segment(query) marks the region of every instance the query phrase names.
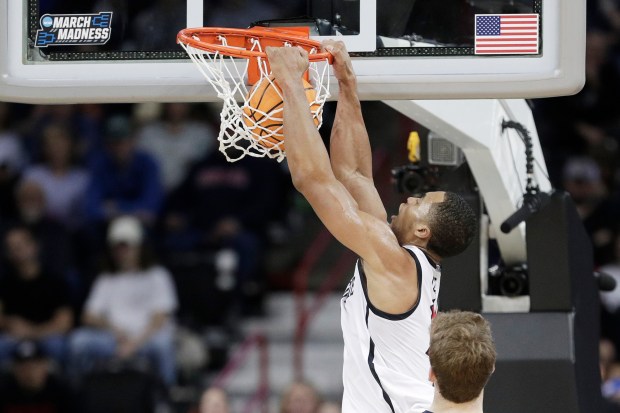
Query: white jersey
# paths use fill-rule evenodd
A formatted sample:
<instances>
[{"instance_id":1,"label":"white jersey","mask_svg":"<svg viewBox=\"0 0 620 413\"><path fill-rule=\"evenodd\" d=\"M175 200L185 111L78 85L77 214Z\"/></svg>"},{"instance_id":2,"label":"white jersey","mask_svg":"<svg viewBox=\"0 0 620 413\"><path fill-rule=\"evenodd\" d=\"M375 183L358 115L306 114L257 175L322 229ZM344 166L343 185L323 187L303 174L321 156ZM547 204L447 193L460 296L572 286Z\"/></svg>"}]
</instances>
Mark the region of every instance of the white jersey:
<instances>
[{"instance_id":1,"label":"white jersey","mask_svg":"<svg viewBox=\"0 0 620 413\"><path fill-rule=\"evenodd\" d=\"M437 296L439 291L440 277L439 267L418 248L414 246L404 246L415 261L418 276L419 298L413 308L405 313L396 315L385 313L374 307L368 298L367 284L361 259L357 263L354 275L347 288L341 301L341 322L344 340L344 356L343 377L344 391L342 413L421 413L431 405L434 393L434 389L429 379L430 362L427 355L430 339L430 324L437 311Z\"/></svg>"}]
</instances>

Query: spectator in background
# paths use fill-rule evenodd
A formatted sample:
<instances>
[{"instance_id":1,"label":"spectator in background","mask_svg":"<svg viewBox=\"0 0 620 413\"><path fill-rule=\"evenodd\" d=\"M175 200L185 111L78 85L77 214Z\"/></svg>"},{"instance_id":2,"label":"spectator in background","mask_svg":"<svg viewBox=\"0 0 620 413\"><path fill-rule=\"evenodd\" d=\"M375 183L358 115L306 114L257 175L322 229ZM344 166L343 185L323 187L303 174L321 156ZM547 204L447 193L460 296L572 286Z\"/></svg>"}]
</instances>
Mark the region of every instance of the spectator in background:
<instances>
[{"instance_id":1,"label":"spectator in background","mask_svg":"<svg viewBox=\"0 0 620 413\"><path fill-rule=\"evenodd\" d=\"M601 330L602 336L608 338L613 345L614 351L614 355L613 359L615 359L615 355L620 349L620 257L620 233L616 233L614 243L614 256L613 260L602 266L598 270L609 275L615 279L617 285L613 291L604 292L600 292L601 304ZM601 362L603 358L601 354Z\"/></svg>"},{"instance_id":2,"label":"spectator in background","mask_svg":"<svg viewBox=\"0 0 620 413\"><path fill-rule=\"evenodd\" d=\"M93 164L91 172L91 181L87 190L85 202L87 216L93 223L102 225L121 215L131 215L140 219L142 223L148 224L152 223L158 212L162 198L162 190L160 181L159 168L155 160L150 155L135 149L135 134L129 119L121 116L114 116L107 121L105 137L107 149Z\"/></svg>"},{"instance_id":3,"label":"spectator in background","mask_svg":"<svg viewBox=\"0 0 620 413\"><path fill-rule=\"evenodd\" d=\"M14 220L17 216L17 208L15 200L15 191L20 178L19 172L12 163L13 156L10 152L8 148L3 145L2 141L0 141L0 222L4 222Z\"/></svg>"},{"instance_id":4,"label":"spectator in background","mask_svg":"<svg viewBox=\"0 0 620 413\"><path fill-rule=\"evenodd\" d=\"M601 339L599 342L599 363L601 374L602 383L606 382L610 376L610 372L615 362L616 358L616 353L614 344L610 340L606 339Z\"/></svg>"},{"instance_id":5,"label":"spectator in background","mask_svg":"<svg viewBox=\"0 0 620 413\"><path fill-rule=\"evenodd\" d=\"M203 157L207 152L213 148L216 141L214 133L206 124L192 120L189 115L193 106L188 103L168 103L163 105L163 115L161 120L145 125L138 134L140 147L153 156L160 164L162 182L167 193L178 186L187 173L192 164Z\"/></svg>"},{"instance_id":6,"label":"spectator in background","mask_svg":"<svg viewBox=\"0 0 620 413\"><path fill-rule=\"evenodd\" d=\"M18 135L9 127L10 107L8 103L0 102L0 222L16 218L17 214L17 209L14 200L14 196L15 188L20 178L20 173L24 163L24 156L20 144Z\"/></svg>"},{"instance_id":7,"label":"spectator in background","mask_svg":"<svg viewBox=\"0 0 620 413\"><path fill-rule=\"evenodd\" d=\"M144 235L142 227L138 219L130 216L123 216L112 221L108 234L108 240L110 255L110 268L96 279L86 303L82 319L84 327L75 332L71 340L71 358L78 373L85 372L93 367L94 362L114 358L126 360L138 357L146 357L151 362L162 379L168 384L174 384L176 372L174 348L173 344L174 328L173 314L178 306L174 287L169 272L162 267L154 265L144 245Z\"/></svg>"},{"instance_id":8,"label":"spectator in background","mask_svg":"<svg viewBox=\"0 0 620 413\"><path fill-rule=\"evenodd\" d=\"M35 238L39 246L39 258L43 267L57 275L65 276L70 274L74 269L74 256L69 233L62 224L46 216L46 197L43 187L37 182L26 180L22 180L16 189L15 195L18 211L18 218L12 222L6 222L0 225L0 234L16 223L27 228Z\"/></svg>"},{"instance_id":9,"label":"spectator in background","mask_svg":"<svg viewBox=\"0 0 620 413\"><path fill-rule=\"evenodd\" d=\"M21 342L16 346L12 359L12 367L9 374L0 383L0 413L70 413L75 412L75 396L64 382L57 376L53 374L49 358L42 347L36 341L26 340Z\"/></svg>"},{"instance_id":10,"label":"spectator in background","mask_svg":"<svg viewBox=\"0 0 620 413\"><path fill-rule=\"evenodd\" d=\"M51 123L42 131L43 145L43 163L27 169L24 174L25 179L38 183L44 189L46 202L45 211L47 216L61 223L67 228L76 228L81 222L83 210L83 199L88 183L89 178L86 171L75 165L76 157L74 146L74 139L69 129L66 125L58 123Z\"/></svg>"},{"instance_id":11,"label":"spectator in background","mask_svg":"<svg viewBox=\"0 0 620 413\"><path fill-rule=\"evenodd\" d=\"M620 365L615 360L615 351L612 343L604 339L600 341L599 351L601 371L602 385L601 389L604 398L609 401L604 412L609 413L613 412L616 413L620 411Z\"/></svg>"},{"instance_id":12,"label":"spectator in background","mask_svg":"<svg viewBox=\"0 0 620 413\"><path fill-rule=\"evenodd\" d=\"M317 413L341 413L341 409L339 405L335 403L331 402L322 402L320 406Z\"/></svg>"},{"instance_id":13,"label":"spectator in background","mask_svg":"<svg viewBox=\"0 0 620 413\"><path fill-rule=\"evenodd\" d=\"M29 116L18 125L18 129L22 138L22 143L29 161L37 160L42 158L41 138L41 133L50 123L60 123L66 125L71 128L75 128L77 120L77 109L80 105L58 104L56 105L34 105L30 107Z\"/></svg>"},{"instance_id":14,"label":"spectator in background","mask_svg":"<svg viewBox=\"0 0 620 413\"><path fill-rule=\"evenodd\" d=\"M321 399L316 388L308 383L299 381L290 385L285 391L282 397L280 405L280 413L317 413L321 403Z\"/></svg>"},{"instance_id":15,"label":"spectator in background","mask_svg":"<svg viewBox=\"0 0 620 413\"><path fill-rule=\"evenodd\" d=\"M104 104L59 105L34 105L28 107L28 116L22 118L17 127L22 137L24 147L30 160L37 160L42 159L43 151L41 139L41 133L49 124L61 124L70 131L74 139L74 145L81 161L87 162L91 160L94 155L103 149L102 136L104 128L103 122L105 118Z\"/></svg>"},{"instance_id":16,"label":"spectator in background","mask_svg":"<svg viewBox=\"0 0 620 413\"><path fill-rule=\"evenodd\" d=\"M20 141L20 137L14 128L11 127L11 118L12 116L10 103L0 102L0 145L6 153L11 154L11 162L18 170L26 164L25 154L23 152Z\"/></svg>"},{"instance_id":17,"label":"spectator in background","mask_svg":"<svg viewBox=\"0 0 620 413\"><path fill-rule=\"evenodd\" d=\"M262 251L266 240L266 231L270 223L286 215L286 195L283 174L278 164L269 159L246 158L234 163L229 163L221 153L213 151L193 167L188 176L175 193L171 194L163 220L164 234L164 247L168 250L228 251L221 262L227 269L220 274L234 273L236 278L232 281L243 297L244 309L252 313L260 303L262 279L261 268ZM256 304L248 307L249 302ZM216 259L216 267L220 261Z\"/></svg>"},{"instance_id":18,"label":"spectator in background","mask_svg":"<svg viewBox=\"0 0 620 413\"><path fill-rule=\"evenodd\" d=\"M228 397L225 391L221 388L211 387L205 391L201 397L199 409L199 413L229 413L230 411Z\"/></svg>"},{"instance_id":19,"label":"spectator in background","mask_svg":"<svg viewBox=\"0 0 620 413\"><path fill-rule=\"evenodd\" d=\"M67 123L49 122L41 134L43 145L42 149L43 163L27 168L24 174L25 186L29 188L27 192L44 192L44 197L35 197L34 193L27 209L22 208L21 219L31 227L40 240L43 254L42 259L46 262L50 257L57 272L74 276L74 281L78 283L92 279L96 273L97 247L96 238L84 224L84 200L90 179L88 171L78 165L77 144L71 128ZM89 105L96 113L97 105ZM83 294L79 294L78 300L82 299Z\"/></svg>"},{"instance_id":20,"label":"spectator in background","mask_svg":"<svg viewBox=\"0 0 620 413\"><path fill-rule=\"evenodd\" d=\"M62 365L65 358L66 346L66 334L73 325L73 312L70 306L68 289L61 279L50 273L40 264L38 246L31 232L24 227L15 227L7 232L4 239L5 249L10 265L10 272L0 280L0 361L6 361L17 346L20 340L27 339L39 340L45 351Z\"/></svg>"},{"instance_id":21,"label":"spectator in background","mask_svg":"<svg viewBox=\"0 0 620 413\"><path fill-rule=\"evenodd\" d=\"M613 291L605 292L601 292L601 302L609 312L615 312L620 310L620 232L616 232L614 239L614 252L612 260L599 268L599 271L610 275L615 279L617 287Z\"/></svg>"},{"instance_id":22,"label":"spectator in background","mask_svg":"<svg viewBox=\"0 0 620 413\"><path fill-rule=\"evenodd\" d=\"M587 157L573 157L568 160L564 167L563 176L563 185L574 201L585 228L591 239L594 250L595 267L609 261L612 255L614 230L620 221L618 205L611 199L607 197L607 190L602 180L600 168L595 161Z\"/></svg>"},{"instance_id":23,"label":"spectator in background","mask_svg":"<svg viewBox=\"0 0 620 413\"><path fill-rule=\"evenodd\" d=\"M77 153L77 158L85 165L89 164L92 159L104 149L103 140L104 123L106 119L106 115L103 104L81 104L77 105L78 111L78 115L75 122L77 127L74 137L74 152Z\"/></svg>"}]
</instances>

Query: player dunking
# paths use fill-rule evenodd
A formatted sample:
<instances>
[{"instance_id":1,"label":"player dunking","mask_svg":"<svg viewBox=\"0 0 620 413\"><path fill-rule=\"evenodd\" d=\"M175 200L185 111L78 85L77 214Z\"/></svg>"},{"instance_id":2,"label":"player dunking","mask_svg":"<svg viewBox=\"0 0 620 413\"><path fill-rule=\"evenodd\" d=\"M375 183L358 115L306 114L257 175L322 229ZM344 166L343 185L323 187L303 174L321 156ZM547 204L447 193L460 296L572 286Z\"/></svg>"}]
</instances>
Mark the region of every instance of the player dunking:
<instances>
[{"instance_id":1,"label":"player dunking","mask_svg":"<svg viewBox=\"0 0 620 413\"><path fill-rule=\"evenodd\" d=\"M421 412L430 406L433 396L433 388L428 376L430 365L427 354L431 319L437 310L437 296L440 278L439 264L442 258L462 252L472 240L476 227L476 217L464 200L452 193L431 192L420 198L408 198L388 224L386 211L373 183L369 140L362 117L351 61L342 42L327 41L323 47L334 55L333 70L339 82L339 99L330 142L331 161L312 120L301 80L302 75L309 65L306 51L291 47L266 48L273 75L284 93L284 132L288 162L294 186L303 194L327 228L338 240L360 257L354 275L341 302L341 320L345 345L343 375L344 390L343 413L390 413Z\"/></svg>"}]
</instances>

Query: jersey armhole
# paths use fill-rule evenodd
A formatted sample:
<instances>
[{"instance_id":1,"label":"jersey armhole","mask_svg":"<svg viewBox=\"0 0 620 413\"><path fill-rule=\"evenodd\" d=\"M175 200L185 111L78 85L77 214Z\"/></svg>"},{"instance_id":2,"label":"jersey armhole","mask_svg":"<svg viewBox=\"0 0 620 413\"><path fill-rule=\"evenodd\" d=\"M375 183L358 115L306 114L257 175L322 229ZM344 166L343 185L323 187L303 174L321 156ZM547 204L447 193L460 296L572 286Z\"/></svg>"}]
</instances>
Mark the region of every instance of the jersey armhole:
<instances>
[{"instance_id":1,"label":"jersey armhole","mask_svg":"<svg viewBox=\"0 0 620 413\"><path fill-rule=\"evenodd\" d=\"M420 263L414 252L406 248L404 248L412 257L416 266L418 289L418 296L412 308L403 313L397 314L392 314L381 310L374 306L370 300L367 289L367 280L363 266L363 262L361 258L358 260L357 265L363 292L369 308L376 316L393 321L398 321L406 319L415 312L421 300L422 290L422 272Z\"/></svg>"}]
</instances>

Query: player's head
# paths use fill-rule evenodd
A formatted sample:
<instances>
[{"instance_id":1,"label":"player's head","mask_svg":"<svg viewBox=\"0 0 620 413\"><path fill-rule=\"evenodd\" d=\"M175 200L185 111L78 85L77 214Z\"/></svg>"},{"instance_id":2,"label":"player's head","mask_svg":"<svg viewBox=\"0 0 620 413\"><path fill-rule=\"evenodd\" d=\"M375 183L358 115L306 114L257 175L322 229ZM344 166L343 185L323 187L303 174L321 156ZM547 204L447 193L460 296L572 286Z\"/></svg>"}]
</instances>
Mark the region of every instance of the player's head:
<instances>
[{"instance_id":1,"label":"player's head","mask_svg":"<svg viewBox=\"0 0 620 413\"><path fill-rule=\"evenodd\" d=\"M398 215L392 218L391 227L401 244L411 243L415 245L422 246L444 258L458 254L465 250L472 240L476 231L477 223L476 215L464 199L455 193L438 191L440 192L429 192L420 197L409 197L406 203L401 204Z\"/></svg>"},{"instance_id":2,"label":"player's head","mask_svg":"<svg viewBox=\"0 0 620 413\"><path fill-rule=\"evenodd\" d=\"M479 397L494 370L496 356L496 352L489 324L481 315L475 313L455 311L456 312L439 313L431 325L429 356L431 367L431 379L444 399L457 404L467 403Z\"/></svg>"}]
</instances>

